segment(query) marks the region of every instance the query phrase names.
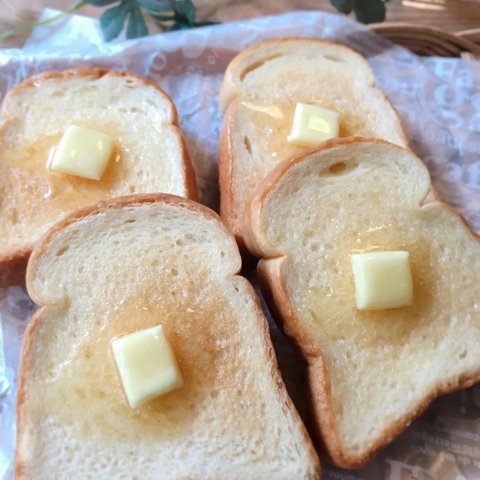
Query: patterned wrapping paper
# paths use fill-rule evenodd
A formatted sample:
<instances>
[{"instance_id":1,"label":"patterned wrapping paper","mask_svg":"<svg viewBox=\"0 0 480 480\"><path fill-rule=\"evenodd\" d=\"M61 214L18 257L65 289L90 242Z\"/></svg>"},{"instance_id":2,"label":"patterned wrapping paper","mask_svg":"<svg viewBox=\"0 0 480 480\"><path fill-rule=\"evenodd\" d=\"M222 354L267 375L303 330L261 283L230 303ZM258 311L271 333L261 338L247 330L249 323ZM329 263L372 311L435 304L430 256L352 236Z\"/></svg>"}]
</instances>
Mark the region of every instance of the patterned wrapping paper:
<instances>
[{"instance_id":1,"label":"patterned wrapping paper","mask_svg":"<svg viewBox=\"0 0 480 480\"><path fill-rule=\"evenodd\" d=\"M0 50L0 98L10 87L37 72L81 66L96 66L131 70L157 81L172 97L176 105L196 172L202 201L215 208L218 204L216 156L221 119L218 109L218 92L226 66L236 53L254 42L275 37L297 35L331 39L350 46L366 56L376 75L378 86L383 89L401 115L414 151L426 162L441 198L461 212L475 231L480 231L480 63L459 59L421 58L379 37L366 28L343 17L317 12L298 12L283 15L149 37L143 39L103 44L95 21L81 17L72 17L53 30L37 29L23 50ZM346 480L472 480L480 478L480 387L475 387L439 399L396 440L361 470L346 471L323 464L324 478ZM35 308L21 287L0 289L0 480L11 479L15 429L14 409L18 361L23 332ZM304 377L302 365L292 348L270 319L273 340L287 385L300 411L304 411L302 388Z\"/></svg>"}]
</instances>

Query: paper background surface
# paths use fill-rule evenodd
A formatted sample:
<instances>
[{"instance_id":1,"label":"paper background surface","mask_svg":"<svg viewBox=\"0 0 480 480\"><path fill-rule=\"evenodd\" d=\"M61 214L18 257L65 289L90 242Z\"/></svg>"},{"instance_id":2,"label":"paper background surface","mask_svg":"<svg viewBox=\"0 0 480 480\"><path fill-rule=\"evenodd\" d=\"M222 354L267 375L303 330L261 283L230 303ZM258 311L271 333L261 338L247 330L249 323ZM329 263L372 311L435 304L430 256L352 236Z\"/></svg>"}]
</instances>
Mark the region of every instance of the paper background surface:
<instances>
[{"instance_id":1,"label":"paper background surface","mask_svg":"<svg viewBox=\"0 0 480 480\"><path fill-rule=\"evenodd\" d=\"M400 113L413 149L426 162L441 198L463 214L473 229L480 231L480 63L457 59L421 58L380 38L366 28L339 16L315 12L300 12L187 31L159 35L137 40L103 44L96 23L90 19L73 17L53 30L37 29L23 50L0 50L0 98L11 87L30 75L44 71L83 66L100 66L115 69L126 69L145 75L162 86L173 97L198 179L201 201L215 208L218 203L216 155L221 119L218 109L218 93L226 64L243 48L262 39L296 35L331 39L348 45L366 56L377 77L377 82ZM455 480L480 479L480 386L438 399L419 420L364 468L356 471L344 471L329 466L324 462L324 479ZM17 367L22 334L34 308L23 289L15 287L0 291L0 480L12 479L11 465L14 448L14 411ZM292 360L292 349L273 325L272 333L287 384L301 384L303 376ZM292 389L301 411L302 399L298 388Z\"/></svg>"}]
</instances>

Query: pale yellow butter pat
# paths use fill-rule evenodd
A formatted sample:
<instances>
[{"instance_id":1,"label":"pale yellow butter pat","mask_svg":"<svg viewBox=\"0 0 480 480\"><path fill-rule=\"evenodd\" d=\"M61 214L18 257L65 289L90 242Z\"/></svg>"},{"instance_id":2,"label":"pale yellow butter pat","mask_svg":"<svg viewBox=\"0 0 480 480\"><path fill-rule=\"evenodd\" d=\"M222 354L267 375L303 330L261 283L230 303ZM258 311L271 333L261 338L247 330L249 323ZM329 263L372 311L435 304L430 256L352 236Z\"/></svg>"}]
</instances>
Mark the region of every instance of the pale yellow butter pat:
<instances>
[{"instance_id":1,"label":"pale yellow butter pat","mask_svg":"<svg viewBox=\"0 0 480 480\"><path fill-rule=\"evenodd\" d=\"M94 180L100 180L106 168L113 151L114 143L111 137L97 131L72 125L67 128L48 165L51 170L66 174L78 176Z\"/></svg>"},{"instance_id":2,"label":"pale yellow butter pat","mask_svg":"<svg viewBox=\"0 0 480 480\"><path fill-rule=\"evenodd\" d=\"M155 397L166 393L182 386L183 380L172 349L163 331L163 327L161 325L142 330L112 340L112 348L114 356L129 405L134 408Z\"/></svg>"},{"instance_id":3,"label":"pale yellow butter pat","mask_svg":"<svg viewBox=\"0 0 480 480\"><path fill-rule=\"evenodd\" d=\"M339 113L334 111L330 110L314 105L301 103L297 103L295 110L291 131L288 140L292 143L298 144L304 146L312 146L317 145L328 139L338 137L339 131Z\"/></svg>"},{"instance_id":4,"label":"pale yellow butter pat","mask_svg":"<svg viewBox=\"0 0 480 480\"><path fill-rule=\"evenodd\" d=\"M356 300L357 308L362 310L385 309L411 305L413 301L413 290L409 259L409 253L405 251L378 251L351 255L356 291Z\"/></svg>"}]
</instances>

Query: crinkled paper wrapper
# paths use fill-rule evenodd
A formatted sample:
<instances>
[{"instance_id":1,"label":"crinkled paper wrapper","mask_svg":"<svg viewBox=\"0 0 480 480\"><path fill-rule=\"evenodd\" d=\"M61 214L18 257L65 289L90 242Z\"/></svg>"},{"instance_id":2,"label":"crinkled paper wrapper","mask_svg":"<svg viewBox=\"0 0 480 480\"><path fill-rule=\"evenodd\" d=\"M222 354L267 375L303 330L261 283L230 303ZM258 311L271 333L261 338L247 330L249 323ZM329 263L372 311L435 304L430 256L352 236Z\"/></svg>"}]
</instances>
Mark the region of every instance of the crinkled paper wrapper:
<instances>
[{"instance_id":1,"label":"crinkled paper wrapper","mask_svg":"<svg viewBox=\"0 0 480 480\"><path fill-rule=\"evenodd\" d=\"M74 17L52 29L38 28L22 50L0 50L0 95L25 78L38 72L84 66L97 66L135 71L159 83L173 98L194 164L202 201L215 208L218 203L217 178L217 149L221 120L218 108L218 93L226 65L238 52L254 42L281 36L307 36L330 39L349 45L366 56L377 77L377 82L400 113L413 149L426 163L432 175L434 184L442 199L461 212L475 231L480 230L480 63L468 60L418 57L404 49L393 45L361 26L342 17L323 13L299 12L284 15L153 36L143 39L103 44L96 22L82 17ZM480 478L480 387L474 387L439 399L395 441L361 470L346 471L324 464L324 479L410 480L471 480ZM23 332L35 308L21 287L0 290L0 479L11 479L15 437L15 400L19 354ZM272 334L287 385L301 412L305 409L302 395L303 373L290 346L272 323Z\"/></svg>"}]
</instances>

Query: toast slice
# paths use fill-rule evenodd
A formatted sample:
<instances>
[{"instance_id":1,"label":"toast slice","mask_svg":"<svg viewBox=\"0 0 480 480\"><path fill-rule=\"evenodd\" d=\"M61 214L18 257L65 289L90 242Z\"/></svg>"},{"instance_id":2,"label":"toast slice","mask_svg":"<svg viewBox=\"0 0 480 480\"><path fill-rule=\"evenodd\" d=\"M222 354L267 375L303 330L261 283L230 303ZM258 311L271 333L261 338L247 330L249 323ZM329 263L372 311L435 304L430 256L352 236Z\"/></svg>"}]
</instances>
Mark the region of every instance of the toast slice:
<instances>
[{"instance_id":1,"label":"toast slice","mask_svg":"<svg viewBox=\"0 0 480 480\"><path fill-rule=\"evenodd\" d=\"M100 69L75 69L62 72L50 72L28 79L11 90L4 99L2 114L4 121L0 129L0 286L24 282L26 262L34 244L48 228L72 210L94 204L98 201L136 192L143 193L167 192L191 198L196 196L195 179L182 136L177 126L177 114L171 99L159 87L142 77L126 72L112 72ZM112 137L115 142L115 149L106 171L99 181L53 172L46 167L51 149L57 145L67 126L71 124L96 130Z\"/></svg>"},{"instance_id":2,"label":"toast slice","mask_svg":"<svg viewBox=\"0 0 480 480\"><path fill-rule=\"evenodd\" d=\"M330 42L306 38L283 38L256 44L241 53L231 62L226 71L221 91L220 103L224 116L219 155L221 206L221 215L235 234L242 247L242 226L244 211L256 189L266 175L280 163L306 148L288 142L296 102L311 103L340 113L340 137L358 136L380 138L404 146L408 144L397 113L381 91L375 88L375 78L366 60L348 47Z\"/></svg>"},{"instance_id":3,"label":"toast slice","mask_svg":"<svg viewBox=\"0 0 480 480\"><path fill-rule=\"evenodd\" d=\"M380 140L344 140L331 141L318 149L299 156L282 165L269 175L256 194L248 211L247 245L260 257L259 272L266 293L286 332L300 347L308 362L313 426L333 462L344 467L358 467L403 430L436 396L472 385L480 379L480 246L479 239L466 225L460 216L432 195L430 175L423 163L408 150ZM409 252L413 284L413 305L380 310L357 310L351 254L378 250L403 250Z\"/></svg>"},{"instance_id":4,"label":"toast slice","mask_svg":"<svg viewBox=\"0 0 480 480\"><path fill-rule=\"evenodd\" d=\"M278 370L265 319L251 285L237 274L242 263L233 237L212 211L191 201L168 195L135 196L118 199L76 212L52 228L35 247L27 270L27 289L34 301L42 306L27 329L22 355L18 399L18 435L16 459L16 479L126 478L157 479L318 479L319 463L307 433L287 394ZM110 350L112 338L161 323L175 353L184 381L182 388L155 399L134 410L127 405Z\"/></svg>"}]
</instances>

